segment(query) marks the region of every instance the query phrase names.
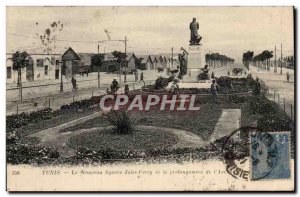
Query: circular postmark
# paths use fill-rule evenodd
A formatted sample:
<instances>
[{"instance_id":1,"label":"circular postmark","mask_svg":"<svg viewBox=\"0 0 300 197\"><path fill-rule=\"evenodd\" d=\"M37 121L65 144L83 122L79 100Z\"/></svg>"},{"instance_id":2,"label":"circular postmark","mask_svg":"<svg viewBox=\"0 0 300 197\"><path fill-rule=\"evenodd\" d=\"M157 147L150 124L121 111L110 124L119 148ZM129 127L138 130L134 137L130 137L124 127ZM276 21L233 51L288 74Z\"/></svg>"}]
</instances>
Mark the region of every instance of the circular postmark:
<instances>
[{"instance_id":1,"label":"circular postmark","mask_svg":"<svg viewBox=\"0 0 300 197\"><path fill-rule=\"evenodd\" d=\"M257 180L262 178L268 175L273 169L277 162L277 152L275 144L273 135L266 132L260 131L255 127L242 127L235 130L228 136L223 140L222 149L224 161L226 168L227 173L237 179L246 180Z\"/></svg>"}]
</instances>

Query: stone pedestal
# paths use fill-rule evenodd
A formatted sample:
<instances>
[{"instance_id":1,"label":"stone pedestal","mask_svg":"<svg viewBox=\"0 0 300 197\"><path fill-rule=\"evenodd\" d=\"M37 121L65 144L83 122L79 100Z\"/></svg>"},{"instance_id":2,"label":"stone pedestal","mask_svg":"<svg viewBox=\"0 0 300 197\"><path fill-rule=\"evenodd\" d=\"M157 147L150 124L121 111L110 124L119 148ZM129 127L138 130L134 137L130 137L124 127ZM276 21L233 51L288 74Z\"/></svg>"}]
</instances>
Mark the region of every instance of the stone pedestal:
<instances>
[{"instance_id":1,"label":"stone pedestal","mask_svg":"<svg viewBox=\"0 0 300 197\"><path fill-rule=\"evenodd\" d=\"M202 46L201 44L199 45L189 45L187 61L187 74L183 76L182 82L198 82L197 77L200 74L201 70L199 69L204 68L205 64L205 53L203 49L202 51Z\"/></svg>"},{"instance_id":2,"label":"stone pedestal","mask_svg":"<svg viewBox=\"0 0 300 197\"><path fill-rule=\"evenodd\" d=\"M202 46L201 44L199 45L189 45L188 56L187 69L192 71L197 70L197 71L205 66L205 57L204 50L202 50Z\"/></svg>"}]
</instances>

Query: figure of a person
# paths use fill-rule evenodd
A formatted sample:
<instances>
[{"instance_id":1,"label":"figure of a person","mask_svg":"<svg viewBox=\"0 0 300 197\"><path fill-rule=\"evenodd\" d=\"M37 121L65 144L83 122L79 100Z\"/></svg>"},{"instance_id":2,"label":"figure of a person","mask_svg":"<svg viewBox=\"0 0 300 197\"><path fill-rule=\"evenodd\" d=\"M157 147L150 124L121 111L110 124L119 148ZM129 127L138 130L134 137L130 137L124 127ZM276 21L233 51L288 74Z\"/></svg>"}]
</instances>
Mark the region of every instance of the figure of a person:
<instances>
[{"instance_id":1,"label":"figure of a person","mask_svg":"<svg viewBox=\"0 0 300 197\"><path fill-rule=\"evenodd\" d=\"M207 74L208 74L209 71L208 66L209 65L205 65L203 69L203 72Z\"/></svg>"},{"instance_id":2,"label":"figure of a person","mask_svg":"<svg viewBox=\"0 0 300 197\"><path fill-rule=\"evenodd\" d=\"M111 91L114 95L116 93L119 87L119 85L115 77L113 81L112 82L111 87Z\"/></svg>"},{"instance_id":3,"label":"figure of a person","mask_svg":"<svg viewBox=\"0 0 300 197\"><path fill-rule=\"evenodd\" d=\"M288 82L289 82L290 76L289 72L286 73L287 81Z\"/></svg>"},{"instance_id":4,"label":"figure of a person","mask_svg":"<svg viewBox=\"0 0 300 197\"><path fill-rule=\"evenodd\" d=\"M140 77L140 81L144 81L144 76L142 75L144 75L142 71L141 73Z\"/></svg>"},{"instance_id":5,"label":"figure of a person","mask_svg":"<svg viewBox=\"0 0 300 197\"><path fill-rule=\"evenodd\" d=\"M124 91L127 96L129 92L129 86L130 85L126 84L125 85Z\"/></svg>"},{"instance_id":6,"label":"figure of a person","mask_svg":"<svg viewBox=\"0 0 300 197\"><path fill-rule=\"evenodd\" d=\"M191 45L199 44L200 40L201 42L202 37L198 34L199 24L196 20L196 18L193 18L193 20L190 24L191 37L190 42Z\"/></svg>"},{"instance_id":7,"label":"figure of a person","mask_svg":"<svg viewBox=\"0 0 300 197\"><path fill-rule=\"evenodd\" d=\"M217 84L216 85L216 80L212 80L211 91L212 95L214 100L217 100L218 96L218 92L219 88Z\"/></svg>"},{"instance_id":8,"label":"figure of a person","mask_svg":"<svg viewBox=\"0 0 300 197\"><path fill-rule=\"evenodd\" d=\"M71 79L72 86L72 90L74 90L75 85L74 87L75 82L74 84L75 80L73 76Z\"/></svg>"},{"instance_id":9,"label":"figure of a person","mask_svg":"<svg viewBox=\"0 0 300 197\"><path fill-rule=\"evenodd\" d=\"M73 76L71 80L72 86L72 91L75 91L77 86L76 81L76 80Z\"/></svg>"}]
</instances>

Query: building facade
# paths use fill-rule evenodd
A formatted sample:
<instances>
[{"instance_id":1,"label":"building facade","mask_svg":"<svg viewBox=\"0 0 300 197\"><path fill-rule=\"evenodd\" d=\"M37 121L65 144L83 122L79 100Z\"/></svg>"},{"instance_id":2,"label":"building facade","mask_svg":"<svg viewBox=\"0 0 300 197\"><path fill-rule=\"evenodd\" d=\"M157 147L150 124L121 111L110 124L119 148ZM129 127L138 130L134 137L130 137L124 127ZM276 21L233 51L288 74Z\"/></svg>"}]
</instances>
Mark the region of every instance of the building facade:
<instances>
[{"instance_id":1,"label":"building facade","mask_svg":"<svg viewBox=\"0 0 300 197\"><path fill-rule=\"evenodd\" d=\"M60 79L61 63L60 65L61 58L61 54L30 54L29 64L25 69L24 67L21 71L22 82L30 82L39 80ZM18 71L13 70L12 53L7 53L6 56L6 83L17 83L18 77Z\"/></svg>"}]
</instances>

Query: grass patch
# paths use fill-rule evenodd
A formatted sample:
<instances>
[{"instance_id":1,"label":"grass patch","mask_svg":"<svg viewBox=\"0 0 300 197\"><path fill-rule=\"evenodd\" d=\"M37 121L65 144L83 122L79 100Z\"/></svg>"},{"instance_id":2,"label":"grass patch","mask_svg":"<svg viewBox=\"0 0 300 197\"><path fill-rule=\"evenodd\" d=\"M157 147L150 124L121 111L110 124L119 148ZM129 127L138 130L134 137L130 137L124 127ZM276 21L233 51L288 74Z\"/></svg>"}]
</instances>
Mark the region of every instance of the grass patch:
<instances>
[{"instance_id":1,"label":"grass patch","mask_svg":"<svg viewBox=\"0 0 300 197\"><path fill-rule=\"evenodd\" d=\"M200 106L200 111L162 111L158 109L151 110L147 111L138 111L134 112L136 117L139 121L141 125L156 126L171 128L181 129L186 130L198 135L204 139L204 140L208 140L213 132L215 126L221 114L222 109L219 104L204 104ZM81 129L86 129L96 127L105 127L109 125L105 119L106 118L101 117L89 120L83 124L79 124L68 128L60 131L62 132L75 131Z\"/></svg>"},{"instance_id":2,"label":"grass patch","mask_svg":"<svg viewBox=\"0 0 300 197\"><path fill-rule=\"evenodd\" d=\"M68 145L73 148L83 147L88 148L94 150L103 150L109 149L121 151L122 150L145 150L157 148L157 149L162 148L169 147L176 144L178 141L178 137L171 133L155 129L137 129L131 134L118 134L114 133L112 129L105 129L107 130L96 131L88 133L83 133L76 135L72 137L68 140Z\"/></svg>"}]
</instances>

